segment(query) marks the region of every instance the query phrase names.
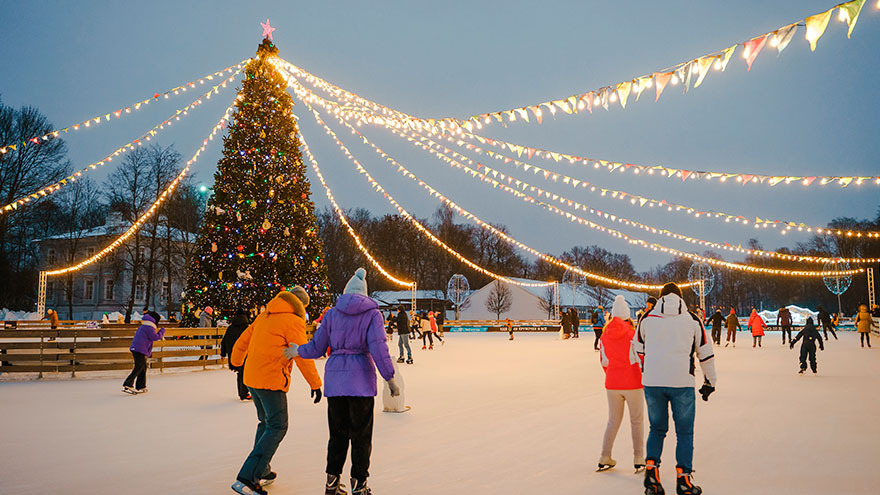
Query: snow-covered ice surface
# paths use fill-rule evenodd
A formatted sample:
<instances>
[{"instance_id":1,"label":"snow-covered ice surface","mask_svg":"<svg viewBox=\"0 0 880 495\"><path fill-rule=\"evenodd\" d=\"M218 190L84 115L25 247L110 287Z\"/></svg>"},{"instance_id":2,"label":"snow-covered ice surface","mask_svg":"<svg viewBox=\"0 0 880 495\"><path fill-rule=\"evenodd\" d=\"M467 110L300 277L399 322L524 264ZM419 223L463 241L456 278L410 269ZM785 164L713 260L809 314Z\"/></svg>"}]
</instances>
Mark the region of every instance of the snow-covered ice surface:
<instances>
[{"instance_id":1,"label":"snow-covered ice surface","mask_svg":"<svg viewBox=\"0 0 880 495\"><path fill-rule=\"evenodd\" d=\"M594 473L606 420L603 375L588 332L579 340L559 341L554 334L518 334L512 343L505 334L447 334L447 344L429 352L414 348L416 365L402 367L406 380L406 399L413 409L405 414L384 414L377 399L370 484L377 494L438 494L643 493L641 476L632 475L630 434L625 420L613 452L619 468L603 473ZM166 374L149 373L149 394L133 397L120 392L122 377L0 383L0 494L171 493L203 494L232 493L229 488L254 439L254 405L237 401L233 374L226 369ZM739 347L717 349L718 389L708 403L697 400L695 479L709 494L877 494L879 489L873 466L880 457L880 422L875 418L880 402L880 349L860 349L857 335L848 331L819 354L819 376L797 376L797 351L782 346L778 332L767 333L763 349L752 349L747 333L739 332ZM272 464L279 480L268 488L271 494L315 494L322 488L327 437L326 404L312 405L306 383L296 378L289 397L291 427ZM669 432L660 473L667 489L674 491L674 434Z\"/></svg>"}]
</instances>

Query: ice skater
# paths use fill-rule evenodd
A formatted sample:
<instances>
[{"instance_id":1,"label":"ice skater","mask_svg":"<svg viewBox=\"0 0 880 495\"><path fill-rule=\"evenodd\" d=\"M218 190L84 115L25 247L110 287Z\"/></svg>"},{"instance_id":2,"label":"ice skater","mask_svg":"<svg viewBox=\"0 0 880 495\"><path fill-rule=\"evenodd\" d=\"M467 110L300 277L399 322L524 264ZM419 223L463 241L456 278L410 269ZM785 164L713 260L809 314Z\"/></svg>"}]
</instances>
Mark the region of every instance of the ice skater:
<instances>
[{"instance_id":1,"label":"ice skater","mask_svg":"<svg viewBox=\"0 0 880 495\"><path fill-rule=\"evenodd\" d=\"M752 309L747 326L747 329L751 331L753 339L753 347L761 347L762 339L766 325L762 318L757 312L755 308Z\"/></svg>"},{"instance_id":2,"label":"ice skater","mask_svg":"<svg viewBox=\"0 0 880 495\"><path fill-rule=\"evenodd\" d=\"M147 358L152 356L153 342L160 340L164 337L166 330L163 328L157 330L157 323L160 318L158 314L154 312L150 312L142 317L141 324L137 330L131 344L130 348L134 361L134 366L132 372L128 375L123 384L123 392L135 395L147 392L146 382Z\"/></svg>"},{"instance_id":3,"label":"ice skater","mask_svg":"<svg viewBox=\"0 0 880 495\"><path fill-rule=\"evenodd\" d=\"M563 334L562 339L569 339L571 335L571 314L566 308L562 308L561 316L560 321L562 333Z\"/></svg>"},{"instance_id":4,"label":"ice skater","mask_svg":"<svg viewBox=\"0 0 880 495\"><path fill-rule=\"evenodd\" d=\"M699 391L705 401L715 389L716 379L713 348L700 319L688 310L677 285L669 283L663 287L657 305L639 324L633 343L643 365L643 384L650 426L647 442L647 460L644 484L646 495L662 495L665 491L660 483L658 470L665 438L668 430L669 410L671 405L677 440L676 450L677 495L700 495L703 489L693 484L692 475L695 405L694 365L698 360L704 377L704 384Z\"/></svg>"},{"instance_id":5,"label":"ice skater","mask_svg":"<svg viewBox=\"0 0 880 495\"><path fill-rule=\"evenodd\" d=\"M220 345L220 357L231 358L232 351L237 340L249 325L249 320L247 314L244 310L239 309L227 328ZM238 396L241 401L251 400L251 396L249 391L243 380L243 366L236 367L232 365L231 360L229 358L228 365L229 369L236 373L237 390Z\"/></svg>"},{"instance_id":6,"label":"ice skater","mask_svg":"<svg viewBox=\"0 0 880 495\"><path fill-rule=\"evenodd\" d=\"M725 348L731 344L731 337L732 339L733 347L735 347L736 333L737 329L741 330L741 326L739 322L738 318L732 306L730 312L725 322L727 330Z\"/></svg>"},{"instance_id":7,"label":"ice skater","mask_svg":"<svg viewBox=\"0 0 880 495\"><path fill-rule=\"evenodd\" d=\"M591 319L591 323L594 333L595 333L594 350L599 351L599 340L601 336L605 322L605 318L604 309L600 304L592 314Z\"/></svg>"},{"instance_id":8,"label":"ice skater","mask_svg":"<svg viewBox=\"0 0 880 495\"><path fill-rule=\"evenodd\" d=\"M867 347L871 349L870 336L871 328L878 326L873 320L873 316L868 311L867 305L861 304L855 319L855 325L860 336L861 346L864 349L866 341L867 343Z\"/></svg>"},{"instance_id":9,"label":"ice skater","mask_svg":"<svg viewBox=\"0 0 880 495\"><path fill-rule=\"evenodd\" d=\"M288 430L288 404L287 395L291 382L290 374L294 361L310 388L310 394L316 405L322 398L321 388L322 384L313 360L298 357L289 345L305 344L308 340L306 335L305 308L311 299L303 287L297 286L290 291L282 291L267 304L266 308L242 334L233 347L231 362L236 367L244 366L244 383L248 388L257 412L258 422L253 448L244 462L232 486L233 490L242 495L267 494L263 486L273 483L277 475L271 471L271 460Z\"/></svg>"},{"instance_id":10,"label":"ice skater","mask_svg":"<svg viewBox=\"0 0 880 495\"><path fill-rule=\"evenodd\" d=\"M790 310L785 306L778 311L777 316L777 325L779 325L781 329L782 335L782 344L784 345L786 342L786 335L789 341L791 341L791 332L792 318Z\"/></svg>"},{"instance_id":11,"label":"ice skater","mask_svg":"<svg viewBox=\"0 0 880 495\"><path fill-rule=\"evenodd\" d=\"M513 326L512 321L508 318L505 323L507 330L509 334L509 339L510 341L514 340L513 330Z\"/></svg>"},{"instance_id":12,"label":"ice skater","mask_svg":"<svg viewBox=\"0 0 880 495\"><path fill-rule=\"evenodd\" d=\"M642 384L642 375L639 359L634 350L632 342L635 331L630 313L630 309L622 295L617 295L614 300L611 312L612 319L606 327L600 340L600 361L605 373L605 385L608 404L608 421L605 432L598 467L599 472L610 469L616 465L616 461L611 457L614 441L623 419L625 405L628 408L633 446L633 463L636 474L645 467L644 417L644 394Z\"/></svg>"},{"instance_id":13,"label":"ice skater","mask_svg":"<svg viewBox=\"0 0 880 495\"><path fill-rule=\"evenodd\" d=\"M406 364L413 364L412 352L409 340L411 332L409 325L409 319L403 305L399 305L398 309L398 313L396 317L396 321L398 337L399 357L397 361L399 363L404 363L404 348L406 349L407 355Z\"/></svg>"},{"instance_id":14,"label":"ice skater","mask_svg":"<svg viewBox=\"0 0 880 495\"><path fill-rule=\"evenodd\" d=\"M817 318L822 327L823 332L825 341L828 341L828 331L830 331L835 340L838 340L835 330L835 326L832 320L831 314L824 310L822 306L818 306L818 311Z\"/></svg>"},{"instance_id":15,"label":"ice skater","mask_svg":"<svg viewBox=\"0 0 880 495\"><path fill-rule=\"evenodd\" d=\"M428 318L430 326L430 331L434 338L440 341L441 345L445 345L445 343L441 336L438 332L438 327L436 319L436 315L433 311L428 313Z\"/></svg>"},{"instance_id":16,"label":"ice skater","mask_svg":"<svg viewBox=\"0 0 880 495\"><path fill-rule=\"evenodd\" d=\"M347 494L340 484L341 474L351 444L351 495L367 495L372 492L367 486L371 453L375 398L377 391L376 367L387 382L393 397L401 393L394 378L394 367L385 341L381 315L376 302L367 295L366 272L360 267L348 282L333 308L325 316L324 321L311 342L302 346L290 345L293 353L305 358L317 358L324 354L329 345L332 352L325 365L326 393L328 405L329 440L327 457L325 495Z\"/></svg>"},{"instance_id":17,"label":"ice skater","mask_svg":"<svg viewBox=\"0 0 880 495\"><path fill-rule=\"evenodd\" d=\"M704 323L707 327L711 322L711 334L714 345L720 345L721 336L722 328L724 325L724 318L720 308L718 308L714 314Z\"/></svg>"},{"instance_id":18,"label":"ice skater","mask_svg":"<svg viewBox=\"0 0 880 495\"><path fill-rule=\"evenodd\" d=\"M575 307L571 307L569 310L569 317L571 328L572 334L572 338L579 338L579 328L580 324L579 313Z\"/></svg>"},{"instance_id":19,"label":"ice skater","mask_svg":"<svg viewBox=\"0 0 880 495\"><path fill-rule=\"evenodd\" d=\"M422 350L428 349L427 345L430 344L430 350L433 350L433 336L428 318L421 315L419 315L419 327L423 344Z\"/></svg>"},{"instance_id":20,"label":"ice skater","mask_svg":"<svg viewBox=\"0 0 880 495\"><path fill-rule=\"evenodd\" d=\"M798 333L794 340L790 341L790 349L793 349L796 343L803 338L800 351L800 369L799 374L804 374L807 368L807 360L809 359L811 369L814 375L817 373L816 342L818 342L819 348L824 351L824 342L813 321L812 317L808 317L806 321L804 328Z\"/></svg>"}]
</instances>

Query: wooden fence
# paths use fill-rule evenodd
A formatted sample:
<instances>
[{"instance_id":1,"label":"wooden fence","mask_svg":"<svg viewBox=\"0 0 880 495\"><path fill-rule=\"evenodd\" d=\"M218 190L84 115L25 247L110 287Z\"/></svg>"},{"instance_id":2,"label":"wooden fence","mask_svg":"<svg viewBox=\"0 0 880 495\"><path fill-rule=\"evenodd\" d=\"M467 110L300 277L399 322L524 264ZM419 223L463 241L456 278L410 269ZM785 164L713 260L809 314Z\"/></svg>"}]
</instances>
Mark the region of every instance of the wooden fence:
<instances>
[{"instance_id":1,"label":"wooden fence","mask_svg":"<svg viewBox=\"0 0 880 495\"><path fill-rule=\"evenodd\" d=\"M4 321L4 328L0 329L0 373L39 373L40 377L49 372L68 372L75 377L77 372L132 369L133 361L129 348L138 324L106 324L96 325L80 321L64 321L54 330L50 328L47 322L19 321L14 323ZM154 343L153 356L147 360L149 367L161 370L180 367L206 367L210 365L226 364L226 360L219 357L219 346L226 328L181 328L165 325L166 331L165 338Z\"/></svg>"}]
</instances>

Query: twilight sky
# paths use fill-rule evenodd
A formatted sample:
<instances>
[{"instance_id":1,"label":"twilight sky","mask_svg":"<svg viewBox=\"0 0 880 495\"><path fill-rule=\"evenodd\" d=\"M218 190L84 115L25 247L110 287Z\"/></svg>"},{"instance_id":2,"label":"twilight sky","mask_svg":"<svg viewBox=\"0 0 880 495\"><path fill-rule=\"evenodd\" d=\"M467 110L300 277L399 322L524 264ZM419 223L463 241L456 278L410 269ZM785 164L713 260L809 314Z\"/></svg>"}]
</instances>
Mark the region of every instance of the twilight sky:
<instances>
[{"instance_id":1,"label":"twilight sky","mask_svg":"<svg viewBox=\"0 0 880 495\"><path fill-rule=\"evenodd\" d=\"M260 22L270 19L281 56L323 78L386 105L423 117L462 117L561 98L646 74L723 48L830 8L828 0L705 2L522 1L372 2L342 1L154 1L144 5L127 2L16 2L1 0L0 5L0 97L6 105L36 105L58 128L112 111L252 56L261 38ZM667 88L657 104L652 97L611 109L545 119L543 125L521 123L484 130L484 135L545 149L638 164L773 175L878 175L880 150L877 82L880 78L880 14L874 0L867 2L850 41L836 11L815 52L810 52L802 26L781 57L768 44L748 73L739 48L725 73L711 71L702 86L682 95L681 86ZM880 187L747 186L603 172L535 158L532 163L607 187L707 209L823 225L837 216L874 217L880 204ZM667 257L580 226L479 183L380 128L363 126L362 132L424 180L485 220L507 225L512 235L540 250L557 254L577 244L595 244L630 255L640 271L668 261ZM768 249L792 244L807 237L760 231L734 224L641 208L545 181L495 162L495 168L581 202L632 219L709 240L744 244L754 236ZM85 166L139 135L197 97L189 91L118 120L68 135L67 141L74 166ZM372 191L299 103L302 130L343 208L364 207L379 215L392 210L383 197ZM341 129L334 119L326 119L366 167L407 209L421 217L429 216L439 204ZM173 144L188 159L235 95L232 85L158 137L158 144ZM210 185L221 144L216 140L195 166L195 177ZM602 221L631 235L685 250L703 251L689 244ZM312 173L313 200L322 207L328 201ZM103 181L112 164L92 175Z\"/></svg>"}]
</instances>

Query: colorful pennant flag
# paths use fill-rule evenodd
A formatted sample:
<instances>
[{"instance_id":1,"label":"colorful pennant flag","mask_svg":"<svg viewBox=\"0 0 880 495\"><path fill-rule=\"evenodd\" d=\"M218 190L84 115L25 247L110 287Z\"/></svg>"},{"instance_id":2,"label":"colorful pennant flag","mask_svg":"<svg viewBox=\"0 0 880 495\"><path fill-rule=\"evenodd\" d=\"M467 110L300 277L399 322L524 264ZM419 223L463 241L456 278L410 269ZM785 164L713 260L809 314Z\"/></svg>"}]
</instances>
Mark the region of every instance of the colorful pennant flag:
<instances>
[{"instance_id":1,"label":"colorful pennant flag","mask_svg":"<svg viewBox=\"0 0 880 495\"><path fill-rule=\"evenodd\" d=\"M818 41L824 33L829 22L833 9L830 9L823 13L812 16L805 19L806 28L806 38L811 47L811 51L815 51L816 46Z\"/></svg>"}]
</instances>

